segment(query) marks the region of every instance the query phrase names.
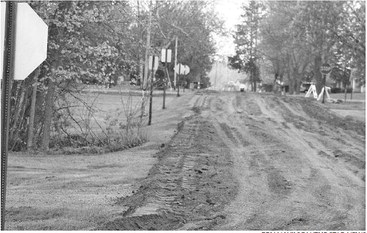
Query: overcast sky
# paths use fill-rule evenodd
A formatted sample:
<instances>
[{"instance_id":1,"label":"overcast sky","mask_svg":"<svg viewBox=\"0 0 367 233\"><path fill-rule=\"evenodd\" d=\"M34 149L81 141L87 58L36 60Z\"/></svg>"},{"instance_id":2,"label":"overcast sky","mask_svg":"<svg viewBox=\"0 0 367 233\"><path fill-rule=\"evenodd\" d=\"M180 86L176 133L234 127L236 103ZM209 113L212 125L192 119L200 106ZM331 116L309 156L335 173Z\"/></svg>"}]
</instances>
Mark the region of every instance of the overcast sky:
<instances>
[{"instance_id":1,"label":"overcast sky","mask_svg":"<svg viewBox=\"0 0 367 233\"><path fill-rule=\"evenodd\" d=\"M245 0L215 0L216 2L215 8L219 15L224 21L225 19L225 25L227 29L232 31L232 33L235 29L235 25L239 23L240 22L241 8L242 4L247 1ZM233 38L230 34L226 37L221 37L215 36L215 38L217 42L218 51L216 52L220 55L233 55L235 51L234 49L235 47L233 42Z\"/></svg>"}]
</instances>

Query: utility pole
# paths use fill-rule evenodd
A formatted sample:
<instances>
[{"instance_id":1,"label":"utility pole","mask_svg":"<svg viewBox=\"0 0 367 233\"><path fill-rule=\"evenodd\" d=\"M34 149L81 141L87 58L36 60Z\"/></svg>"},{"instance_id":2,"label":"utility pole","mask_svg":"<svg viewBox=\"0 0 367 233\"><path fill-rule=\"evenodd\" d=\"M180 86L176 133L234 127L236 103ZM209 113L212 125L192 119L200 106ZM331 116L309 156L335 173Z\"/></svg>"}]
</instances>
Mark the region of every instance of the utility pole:
<instances>
[{"instance_id":1,"label":"utility pole","mask_svg":"<svg viewBox=\"0 0 367 233\"><path fill-rule=\"evenodd\" d=\"M138 75L140 79L140 88L143 89L143 74L142 63L141 49L141 45L143 41L143 35L141 27L140 16L140 0L137 0L137 20L139 36L138 51L137 50L138 55L137 59L138 65Z\"/></svg>"},{"instance_id":2,"label":"utility pole","mask_svg":"<svg viewBox=\"0 0 367 233\"><path fill-rule=\"evenodd\" d=\"M162 52L163 56L164 54L164 59L163 58L162 56L162 60L164 60L164 65L164 66L166 73L166 77L164 77L164 81L163 86L164 84L163 95L163 104L162 109L165 109L166 108L165 105L166 91L167 81L169 77L168 72L168 63L171 62L171 61L168 62L168 55L169 51L172 51L168 49L163 49ZM170 56L171 58L171 55Z\"/></svg>"},{"instance_id":3,"label":"utility pole","mask_svg":"<svg viewBox=\"0 0 367 233\"><path fill-rule=\"evenodd\" d=\"M176 35L175 42L175 56L174 67L178 66L177 65L177 52L178 42L178 38ZM174 72L174 73L174 89L176 88L177 82L176 77L177 79L176 72Z\"/></svg>"},{"instance_id":4,"label":"utility pole","mask_svg":"<svg viewBox=\"0 0 367 233\"><path fill-rule=\"evenodd\" d=\"M148 23L147 32L146 50L145 53L145 65L143 81L144 84L147 84L148 80L148 73L149 71L148 62L150 50L151 31L151 17L152 19L151 10L151 6L152 2L150 0L149 7ZM143 85L143 90L146 86L147 85Z\"/></svg>"},{"instance_id":5,"label":"utility pole","mask_svg":"<svg viewBox=\"0 0 367 233\"><path fill-rule=\"evenodd\" d=\"M218 66L218 61L216 61L216 63L215 68L216 66L215 71L215 84L214 85L216 89L217 84L217 80Z\"/></svg>"},{"instance_id":6,"label":"utility pole","mask_svg":"<svg viewBox=\"0 0 367 233\"><path fill-rule=\"evenodd\" d=\"M181 72L181 65L182 67L181 63L178 68L178 73L180 76ZM177 85L177 97L180 97L179 90L179 85ZM175 72L176 74L176 69ZM179 76L178 77L179 79Z\"/></svg>"},{"instance_id":7,"label":"utility pole","mask_svg":"<svg viewBox=\"0 0 367 233\"><path fill-rule=\"evenodd\" d=\"M155 60L155 56L152 56L152 65L151 69L150 86L150 97L149 108L149 112L148 125L151 125L152 113L152 109L153 93L153 89L154 79L153 81L154 75L154 65L155 61L153 60Z\"/></svg>"}]
</instances>

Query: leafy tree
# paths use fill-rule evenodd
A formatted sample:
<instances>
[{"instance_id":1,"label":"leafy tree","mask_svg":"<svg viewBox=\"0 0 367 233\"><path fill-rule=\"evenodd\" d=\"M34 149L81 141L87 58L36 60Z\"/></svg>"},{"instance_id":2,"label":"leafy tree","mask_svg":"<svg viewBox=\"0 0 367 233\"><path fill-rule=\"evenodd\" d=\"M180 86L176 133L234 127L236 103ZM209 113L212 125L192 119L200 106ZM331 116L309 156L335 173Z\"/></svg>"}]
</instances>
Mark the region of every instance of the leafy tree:
<instances>
[{"instance_id":1,"label":"leafy tree","mask_svg":"<svg viewBox=\"0 0 367 233\"><path fill-rule=\"evenodd\" d=\"M188 82L197 76L204 77L207 72L211 69L212 63L210 58L215 52L215 43L212 37L212 32L223 33L223 22L218 19L213 9L210 9L210 4L206 1L161 1L156 4L155 8L153 26L153 38L154 42L160 53L160 48L171 48L174 52L174 39L178 36L178 62L190 66L190 72L187 78ZM173 62L170 66L171 71L173 69Z\"/></svg>"},{"instance_id":2,"label":"leafy tree","mask_svg":"<svg viewBox=\"0 0 367 233\"><path fill-rule=\"evenodd\" d=\"M151 9L146 7L147 1L136 0L137 5L132 1L110 1L104 2L76 1L48 2L36 1L30 3L33 8L49 26L48 55L46 60L41 67L39 74L31 75L24 83L15 83L13 95L17 106L21 106L21 110L13 109L13 115L18 117L11 123L14 129L12 145L19 145L12 148L24 149L27 136L25 132L28 124L26 120L29 115L30 95L32 89L33 79L38 81L37 101L35 123L36 144L47 150L53 137L72 136L68 131L71 125L77 125L76 132L85 137L92 137L96 136L82 124L83 119L78 118L73 111L73 107L82 105L93 111L78 95L84 86L80 83L111 85L120 76L127 77L135 76L142 72L143 57L145 42L148 35L148 17L150 9L153 17L151 29L152 42L149 51L158 55L162 47L168 47L173 48L173 40L175 36L179 37L179 51L178 55L180 63L189 65L191 69L190 76L203 75L211 66L210 57L215 51L211 32L221 30L221 23L207 7L209 2L163 1L156 1Z\"/></svg>"},{"instance_id":3,"label":"leafy tree","mask_svg":"<svg viewBox=\"0 0 367 233\"><path fill-rule=\"evenodd\" d=\"M320 91L323 81L320 71L320 67L323 62L327 62L334 66L347 68L353 66L358 66L360 70L364 70L365 58L364 42L365 22L361 19L364 15L365 3L348 1L337 2L323 1L273 2L269 1L267 4L267 14L261 25L261 41L260 46L262 55L267 59L271 61L276 72L287 74L290 85L290 90L298 92L300 81L307 75L312 73L317 85L317 89ZM364 78L364 73L360 76ZM359 56L355 55L359 52Z\"/></svg>"},{"instance_id":4,"label":"leafy tree","mask_svg":"<svg viewBox=\"0 0 367 233\"><path fill-rule=\"evenodd\" d=\"M257 62L259 58L258 50L259 28L259 24L262 17L262 12L264 9L264 5L260 2L254 1L250 1L249 5L243 5L244 14L241 15L242 20L242 24L237 25L237 30L235 34L236 54L235 56L229 58L229 65L233 68L246 73L249 74L252 88L253 91L256 91L256 83L260 81L260 77L259 68Z\"/></svg>"}]
</instances>

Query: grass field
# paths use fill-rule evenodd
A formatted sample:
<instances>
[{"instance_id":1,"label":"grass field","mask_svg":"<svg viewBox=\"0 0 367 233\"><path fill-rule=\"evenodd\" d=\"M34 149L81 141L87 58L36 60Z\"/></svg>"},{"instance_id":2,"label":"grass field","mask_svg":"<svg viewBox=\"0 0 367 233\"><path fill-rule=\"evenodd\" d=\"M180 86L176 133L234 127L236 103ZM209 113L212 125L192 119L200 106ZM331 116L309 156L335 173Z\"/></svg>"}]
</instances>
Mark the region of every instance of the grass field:
<instances>
[{"instance_id":1,"label":"grass field","mask_svg":"<svg viewBox=\"0 0 367 233\"><path fill-rule=\"evenodd\" d=\"M113 205L114 199L118 197L131 195L140 179L144 178L155 161L152 155L156 150L137 152L131 151L123 153L112 153L101 155L73 155L67 156L59 155L29 156L25 154L11 154L9 158L9 168L7 202L7 222L6 229L19 230L29 229L38 230L73 230L77 229L87 230L94 227L107 218L124 211L123 207Z\"/></svg>"},{"instance_id":2,"label":"grass field","mask_svg":"<svg viewBox=\"0 0 367 233\"><path fill-rule=\"evenodd\" d=\"M15 153L10 153L8 160L8 178L6 208L7 212L5 230L90 230L109 219L119 216L125 211L124 206L115 205L116 198L128 197L139 188L140 183L147 175L152 166L157 161L154 155L160 150L162 144L167 142L174 134L177 128L177 124L182 120L186 113L191 112L185 103L189 102L190 95L183 94L179 99L173 95L167 96L166 102L167 110L162 110L162 97L153 97L153 113L151 126L145 125L144 129L148 136L148 141L141 146L118 152L102 154L62 155ZM100 94L96 100L96 104L101 111L96 114L101 120L104 115L120 107L120 95ZM139 97L132 99L138 103ZM83 97L88 99L87 95Z\"/></svg>"},{"instance_id":3,"label":"grass field","mask_svg":"<svg viewBox=\"0 0 367 233\"><path fill-rule=\"evenodd\" d=\"M329 98L341 100L343 101L340 103L334 103L326 102L325 105L331 110L339 115L343 117L351 117L358 120L363 121L365 121L365 109L366 99L365 93L353 93L351 99L351 93L347 93L347 97L346 102L344 99L346 94L342 93L331 93ZM302 93L297 96L303 96L306 94Z\"/></svg>"},{"instance_id":4,"label":"grass field","mask_svg":"<svg viewBox=\"0 0 367 233\"><path fill-rule=\"evenodd\" d=\"M365 98L365 93L353 93L351 99L351 94L347 92L347 98L344 102L345 94L341 93L336 93L338 94L331 94L330 97L334 99L339 99L344 101L341 103L336 104L332 103L327 103L327 105L331 110L344 117L351 117L358 120L365 121L365 103L366 105Z\"/></svg>"},{"instance_id":5,"label":"grass field","mask_svg":"<svg viewBox=\"0 0 367 233\"><path fill-rule=\"evenodd\" d=\"M365 97L365 93L347 93L347 97L346 100L349 101L353 102L354 101L365 101L366 95ZM331 98L340 99L344 101L345 97L345 94L343 93L333 93L329 95Z\"/></svg>"}]
</instances>

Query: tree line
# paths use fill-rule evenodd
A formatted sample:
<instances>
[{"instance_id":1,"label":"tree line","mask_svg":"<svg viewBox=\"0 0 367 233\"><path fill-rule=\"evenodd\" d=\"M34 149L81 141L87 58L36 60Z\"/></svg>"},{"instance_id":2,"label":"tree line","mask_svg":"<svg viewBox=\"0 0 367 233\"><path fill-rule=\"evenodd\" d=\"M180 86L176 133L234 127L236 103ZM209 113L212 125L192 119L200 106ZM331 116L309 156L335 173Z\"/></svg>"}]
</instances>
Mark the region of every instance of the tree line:
<instances>
[{"instance_id":1,"label":"tree line","mask_svg":"<svg viewBox=\"0 0 367 233\"><path fill-rule=\"evenodd\" d=\"M45 62L28 77L23 81L13 81L12 88L9 148L16 151L30 149L37 149L48 150L52 145L53 137L70 137L67 127L75 123L80 127L79 134L83 137L85 132L90 132L75 117L72 110L75 102L93 111L79 95L86 84L103 84L108 86L120 77L132 77L143 80L147 78L145 73L146 55L160 55L161 48L171 48L174 52L175 38L178 38L177 56L180 63L188 65L191 69L190 74L183 80L190 83L195 77L207 82L206 72L211 69L212 62L210 58L215 52L215 44L212 36L213 32L222 33L222 23L215 14L212 3L208 1L170 1L132 0L128 1L30 1L29 4L46 23L49 29L47 58ZM173 62L168 68L170 79L173 79ZM36 113L31 118L32 112ZM32 101L34 106L32 111Z\"/></svg>"},{"instance_id":2,"label":"tree line","mask_svg":"<svg viewBox=\"0 0 367 233\"><path fill-rule=\"evenodd\" d=\"M250 75L250 80L256 89L256 83L261 82L260 70L278 75L280 79L288 81L290 93L299 92L301 81L309 80L316 80L316 90L320 93L323 83L322 75L320 71L322 63L328 63L333 67L330 77L347 85L353 69L354 75L361 84L365 84L365 1L251 1L243 6L242 22L238 24L235 34L236 54L229 58L230 66Z\"/></svg>"}]
</instances>

